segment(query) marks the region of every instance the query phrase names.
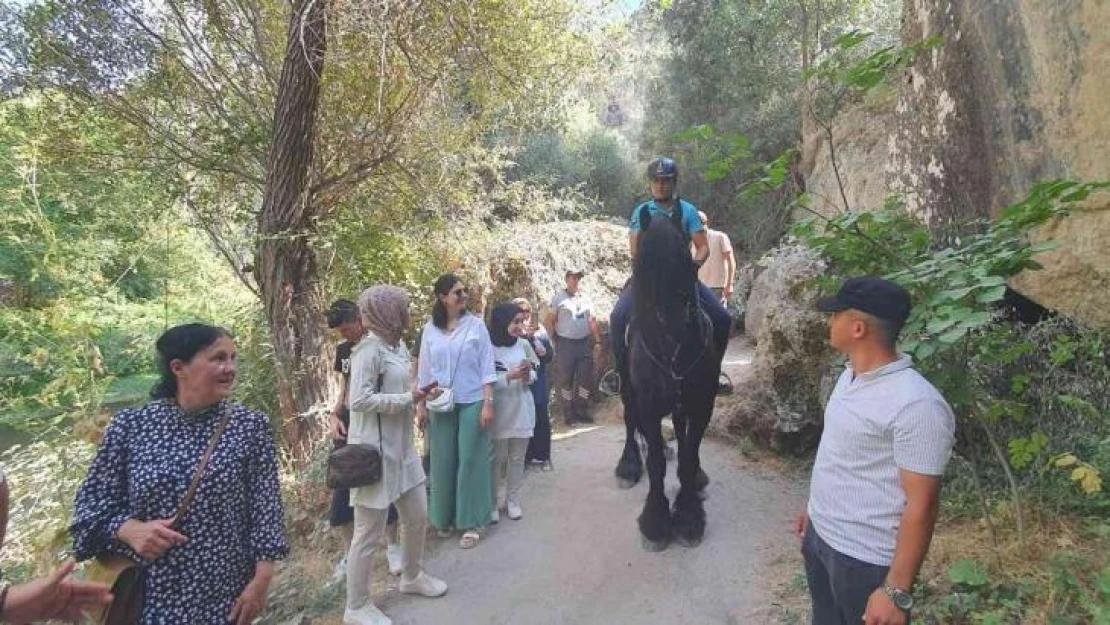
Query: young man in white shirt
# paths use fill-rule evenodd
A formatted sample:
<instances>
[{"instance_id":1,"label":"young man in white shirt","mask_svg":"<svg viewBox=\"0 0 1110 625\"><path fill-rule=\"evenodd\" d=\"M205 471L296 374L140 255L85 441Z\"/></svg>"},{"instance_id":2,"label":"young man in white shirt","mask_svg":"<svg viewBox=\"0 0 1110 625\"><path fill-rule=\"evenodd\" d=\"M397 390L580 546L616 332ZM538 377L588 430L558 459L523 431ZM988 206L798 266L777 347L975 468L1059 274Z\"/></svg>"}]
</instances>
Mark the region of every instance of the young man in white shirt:
<instances>
[{"instance_id":1,"label":"young man in white shirt","mask_svg":"<svg viewBox=\"0 0 1110 625\"><path fill-rule=\"evenodd\" d=\"M849 365L839 379L826 407L824 429L813 470L807 511L798 517L795 530L801 541L815 625L901 625L908 622L914 603L912 588L931 541L937 514L942 477L954 443L955 425L953 413L939 392L913 368L909 356L896 352L897 337L910 312L910 297L902 287L881 278L865 277L847 280L836 296L820 300L817 309L830 314L830 344L849 358Z\"/></svg>"}]
</instances>

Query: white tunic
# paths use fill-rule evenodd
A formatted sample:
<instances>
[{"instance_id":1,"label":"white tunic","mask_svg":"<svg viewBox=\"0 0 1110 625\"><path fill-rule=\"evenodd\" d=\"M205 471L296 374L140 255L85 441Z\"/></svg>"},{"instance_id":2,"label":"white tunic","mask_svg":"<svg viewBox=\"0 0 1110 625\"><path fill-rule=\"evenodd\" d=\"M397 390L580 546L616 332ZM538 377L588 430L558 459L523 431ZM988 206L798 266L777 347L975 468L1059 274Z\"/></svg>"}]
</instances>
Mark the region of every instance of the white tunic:
<instances>
[{"instance_id":1,"label":"white tunic","mask_svg":"<svg viewBox=\"0 0 1110 625\"><path fill-rule=\"evenodd\" d=\"M508 379L508 372L526 359L535 365L538 361L527 341L521 338L513 346L503 347L493 346L493 354L498 377L494 385L493 401L495 418L492 436L493 440L512 438L532 438L535 425L535 402L529 386L537 379L534 367L530 370L527 380Z\"/></svg>"},{"instance_id":2,"label":"white tunic","mask_svg":"<svg viewBox=\"0 0 1110 625\"><path fill-rule=\"evenodd\" d=\"M383 510L410 489L424 484L425 476L421 460L415 449L411 372L412 366L410 354L402 342L394 348L388 346L372 333L368 332L352 350L348 402L350 412L349 443L367 443L378 446L382 450L383 464L382 479L377 484L351 489L350 504ZM377 388L381 375L381 389Z\"/></svg>"}]
</instances>

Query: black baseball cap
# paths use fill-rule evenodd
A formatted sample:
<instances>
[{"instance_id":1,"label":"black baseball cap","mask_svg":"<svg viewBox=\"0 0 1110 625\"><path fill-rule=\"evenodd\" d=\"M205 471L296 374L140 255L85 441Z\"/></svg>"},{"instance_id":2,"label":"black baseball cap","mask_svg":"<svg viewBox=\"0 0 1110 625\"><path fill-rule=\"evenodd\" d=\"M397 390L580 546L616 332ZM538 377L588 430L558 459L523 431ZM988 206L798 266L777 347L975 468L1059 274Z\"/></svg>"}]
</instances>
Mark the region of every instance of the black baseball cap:
<instances>
[{"instance_id":1,"label":"black baseball cap","mask_svg":"<svg viewBox=\"0 0 1110 625\"><path fill-rule=\"evenodd\" d=\"M888 280L872 276L848 278L835 296L823 298L817 302L817 309L822 312L833 313L851 309L857 310L894 323L901 327L909 317L911 306L910 295L904 288Z\"/></svg>"}]
</instances>

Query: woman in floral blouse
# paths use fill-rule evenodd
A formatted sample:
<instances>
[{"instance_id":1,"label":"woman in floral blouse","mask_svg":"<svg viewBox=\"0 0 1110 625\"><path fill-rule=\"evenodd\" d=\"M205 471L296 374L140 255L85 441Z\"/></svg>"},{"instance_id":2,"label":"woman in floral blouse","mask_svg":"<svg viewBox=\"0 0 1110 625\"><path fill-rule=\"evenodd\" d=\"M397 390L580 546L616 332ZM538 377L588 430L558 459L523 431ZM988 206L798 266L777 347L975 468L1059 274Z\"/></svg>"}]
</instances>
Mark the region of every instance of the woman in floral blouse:
<instances>
[{"instance_id":1,"label":"woman in floral blouse","mask_svg":"<svg viewBox=\"0 0 1110 625\"><path fill-rule=\"evenodd\" d=\"M264 610L275 560L285 557L289 548L284 532L275 447L268 417L228 400L236 378L236 345L224 329L202 324L187 324L169 329L156 341L162 379L152 392L153 400L144 407L121 411L109 425L96 457L77 495L72 535L79 560L110 553L122 554L147 564L143 624L247 625ZM203 476L191 507L176 529L170 525L212 435L225 414L231 416Z\"/></svg>"}]
</instances>

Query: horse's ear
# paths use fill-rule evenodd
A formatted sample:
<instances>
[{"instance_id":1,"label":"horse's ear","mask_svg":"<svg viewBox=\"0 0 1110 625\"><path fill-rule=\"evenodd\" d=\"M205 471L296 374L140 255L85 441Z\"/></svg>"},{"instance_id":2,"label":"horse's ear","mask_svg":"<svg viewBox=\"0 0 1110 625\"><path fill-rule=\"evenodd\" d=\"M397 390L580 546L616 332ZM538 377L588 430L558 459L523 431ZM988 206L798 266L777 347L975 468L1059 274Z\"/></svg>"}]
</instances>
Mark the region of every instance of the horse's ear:
<instances>
[{"instance_id":1,"label":"horse's ear","mask_svg":"<svg viewBox=\"0 0 1110 625\"><path fill-rule=\"evenodd\" d=\"M649 228L652 220L651 213L647 205L645 204L640 207L640 212L639 219L641 232L646 232Z\"/></svg>"}]
</instances>

